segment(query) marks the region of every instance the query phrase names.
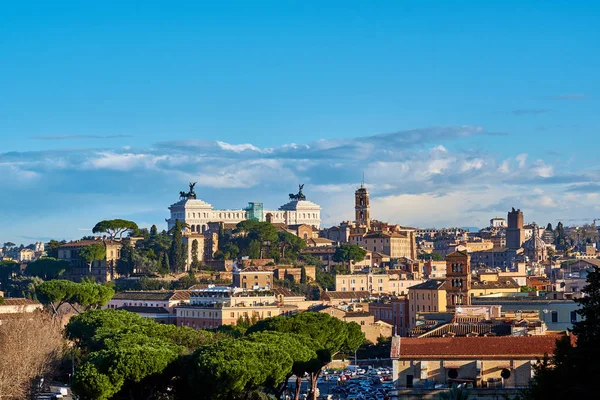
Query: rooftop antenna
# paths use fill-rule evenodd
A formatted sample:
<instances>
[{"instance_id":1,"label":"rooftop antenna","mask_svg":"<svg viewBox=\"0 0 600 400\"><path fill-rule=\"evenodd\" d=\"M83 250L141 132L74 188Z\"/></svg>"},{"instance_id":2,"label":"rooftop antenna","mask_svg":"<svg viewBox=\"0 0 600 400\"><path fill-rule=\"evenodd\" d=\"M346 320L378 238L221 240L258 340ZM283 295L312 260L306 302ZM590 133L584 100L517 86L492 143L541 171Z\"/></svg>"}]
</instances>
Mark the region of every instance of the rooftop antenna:
<instances>
[{"instance_id":1,"label":"rooftop antenna","mask_svg":"<svg viewBox=\"0 0 600 400\"><path fill-rule=\"evenodd\" d=\"M364 188L364 183L365 179L364 176L364 172L363 170L362 175L361 188Z\"/></svg>"}]
</instances>

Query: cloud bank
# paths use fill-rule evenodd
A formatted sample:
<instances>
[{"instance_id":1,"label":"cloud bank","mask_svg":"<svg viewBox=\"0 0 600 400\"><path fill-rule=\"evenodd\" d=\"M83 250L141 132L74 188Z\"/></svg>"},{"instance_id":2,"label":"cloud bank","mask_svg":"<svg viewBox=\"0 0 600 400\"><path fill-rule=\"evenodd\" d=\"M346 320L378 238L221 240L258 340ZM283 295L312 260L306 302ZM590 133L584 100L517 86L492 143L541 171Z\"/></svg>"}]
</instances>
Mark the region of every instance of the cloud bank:
<instances>
[{"instance_id":1,"label":"cloud bank","mask_svg":"<svg viewBox=\"0 0 600 400\"><path fill-rule=\"evenodd\" d=\"M218 139L200 140L164 141L147 148L114 148L0 153L0 173L7 187L5 196L0 197L0 207L6 211L0 231L0 239L38 235L45 237L79 237L78 228L93 225L97 220L113 217L129 218L163 226L168 213L167 206L177 200L178 194L191 181L198 182L197 191L199 197L219 208L237 208L245 206L248 201L263 201L266 207L278 207L287 201L287 194L304 182L307 197L323 206L323 225L330 225L353 218L353 192L364 174L372 199L372 214L374 218L420 227L452 225L469 226L485 226L492 217L505 214L513 206L525 209L527 221L546 223L566 215L578 218L598 213L600 166L591 164L584 169L569 170L553 161L531 157L525 153L501 156L485 150L459 149L467 138L502 135L476 126L424 128L362 137L320 140L308 143L292 143L264 149L251 143L227 143Z\"/></svg>"}]
</instances>

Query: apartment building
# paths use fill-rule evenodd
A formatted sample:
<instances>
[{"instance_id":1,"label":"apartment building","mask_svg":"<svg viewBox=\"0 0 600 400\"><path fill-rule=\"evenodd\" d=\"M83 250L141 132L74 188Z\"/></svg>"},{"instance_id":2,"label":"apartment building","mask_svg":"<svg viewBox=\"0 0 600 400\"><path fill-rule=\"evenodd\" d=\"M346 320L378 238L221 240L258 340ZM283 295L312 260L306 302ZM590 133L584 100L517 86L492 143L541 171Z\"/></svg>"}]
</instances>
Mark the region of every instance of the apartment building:
<instances>
[{"instance_id":1,"label":"apartment building","mask_svg":"<svg viewBox=\"0 0 600 400\"><path fill-rule=\"evenodd\" d=\"M191 291L190 305L176 307L177 326L190 326L195 329L213 329L223 325L235 325L241 319L250 321L263 319L280 315L291 315L298 312L298 306L280 304L277 300L276 294L271 290L264 288L249 290L236 287L219 287L210 285L205 289Z\"/></svg>"},{"instance_id":2,"label":"apartment building","mask_svg":"<svg viewBox=\"0 0 600 400\"><path fill-rule=\"evenodd\" d=\"M375 295L382 294L401 295L408 294L408 288L424 281L420 279L408 279L408 275L400 275L392 273L380 274L366 273L361 274L336 275L336 291L342 292L365 291Z\"/></svg>"}]
</instances>

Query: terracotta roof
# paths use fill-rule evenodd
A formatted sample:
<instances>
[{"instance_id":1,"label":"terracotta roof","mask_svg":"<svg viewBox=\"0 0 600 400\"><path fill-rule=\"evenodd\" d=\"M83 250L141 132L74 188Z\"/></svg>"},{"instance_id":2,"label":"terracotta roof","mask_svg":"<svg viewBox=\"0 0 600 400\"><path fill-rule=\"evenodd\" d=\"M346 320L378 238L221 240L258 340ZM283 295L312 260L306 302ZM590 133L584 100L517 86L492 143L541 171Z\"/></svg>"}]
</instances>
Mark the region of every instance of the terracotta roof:
<instances>
[{"instance_id":1,"label":"terracotta roof","mask_svg":"<svg viewBox=\"0 0 600 400\"><path fill-rule=\"evenodd\" d=\"M433 338L418 338L394 337L392 341L391 358L411 360L418 359L519 359L534 359L554 352L557 336L506 336L504 337L455 337Z\"/></svg>"},{"instance_id":2,"label":"terracotta roof","mask_svg":"<svg viewBox=\"0 0 600 400\"><path fill-rule=\"evenodd\" d=\"M130 291L120 292L115 294L112 299L115 300L125 300L158 301L181 300L189 300L190 296L190 291L163 291L159 290L157 291Z\"/></svg>"},{"instance_id":3,"label":"terracotta roof","mask_svg":"<svg viewBox=\"0 0 600 400\"><path fill-rule=\"evenodd\" d=\"M366 291L352 291L348 292L336 291L327 291L321 293L321 299L328 297L329 299L348 300L370 298L370 292Z\"/></svg>"},{"instance_id":4,"label":"terracotta roof","mask_svg":"<svg viewBox=\"0 0 600 400\"><path fill-rule=\"evenodd\" d=\"M345 317L356 318L362 318L369 317L373 317L373 315L368 312L362 311L350 311L345 313Z\"/></svg>"},{"instance_id":5,"label":"terracotta roof","mask_svg":"<svg viewBox=\"0 0 600 400\"><path fill-rule=\"evenodd\" d=\"M117 241L103 240L78 240L80 241L68 242L70 243L60 244L62 245L58 247L60 248L58 249L67 247L72 248L76 248L88 246L93 244L102 243L112 245L121 245L121 243Z\"/></svg>"},{"instance_id":6,"label":"terracotta roof","mask_svg":"<svg viewBox=\"0 0 600 400\"><path fill-rule=\"evenodd\" d=\"M310 238L306 240L309 241L316 243L332 243L335 241L325 238L317 237L319 238Z\"/></svg>"},{"instance_id":7,"label":"terracotta roof","mask_svg":"<svg viewBox=\"0 0 600 400\"><path fill-rule=\"evenodd\" d=\"M176 290L172 297L171 298L172 301L185 301L185 300L189 301L191 292L190 290Z\"/></svg>"},{"instance_id":8,"label":"terracotta roof","mask_svg":"<svg viewBox=\"0 0 600 400\"><path fill-rule=\"evenodd\" d=\"M480 281L474 280L471 285L473 289L495 289L499 288L506 289L513 288L511 289L520 288L520 285L512 278L506 278L502 277L495 281Z\"/></svg>"},{"instance_id":9,"label":"terracotta roof","mask_svg":"<svg viewBox=\"0 0 600 400\"><path fill-rule=\"evenodd\" d=\"M5 298L3 304L0 304L0 308L2 306L17 306L36 305L42 305L39 302L25 298Z\"/></svg>"},{"instance_id":10,"label":"terracotta roof","mask_svg":"<svg viewBox=\"0 0 600 400\"><path fill-rule=\"evenodd\" d=\"M409 237L407 235L395 232L390 233L382 232L374 232L368 234L363 237L368 238L405 238Z\"/></svg>"},{"instance_id":11,"label":"terracotta roof","mask_svg":"<svg viewBox=\"0 0 600 400\"><path fill-rule=\"evenodd\" d=\"M274 292L275 296L294 297L304 297L303 295L297 294L293 292L287 288L279 286L275 286L270 289Z\"/></svg>"},{"instance_id":12,"label":"terracotta roof","mask_svg":"<svg viewBox=\"0 0 600 400\"><path fill-rule=\"evenodd\" d=\"M117 309L122 310L123 310L136 313L155 314L170 314L169 311L162 307L153 307L133 306L124 306Z\"/></svg>"}]
</instances>

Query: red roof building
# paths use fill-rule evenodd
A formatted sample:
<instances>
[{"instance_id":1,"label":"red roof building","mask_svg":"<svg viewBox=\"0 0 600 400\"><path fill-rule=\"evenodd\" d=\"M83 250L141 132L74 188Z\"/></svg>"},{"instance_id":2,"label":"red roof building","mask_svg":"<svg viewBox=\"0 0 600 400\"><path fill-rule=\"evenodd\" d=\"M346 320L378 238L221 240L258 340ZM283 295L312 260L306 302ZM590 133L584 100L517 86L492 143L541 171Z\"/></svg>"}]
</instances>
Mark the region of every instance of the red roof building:
<instances>
[{"instance_id":1,"label":"red roof building","mask_svg":"<svg viewBox=\"0 0 600 400\"><path fill-rule=\"evenodd\" d=\"M558 336L548 335L544 336L467 337L417 338L394 337L392 341L391 356L393 362L394 378L399 388L422 388L433 387L439 384L466 383L475 387L514 388L527 386L533 372L532 366L546 354L552 355Z\"/></svg>"}]
</instances>

